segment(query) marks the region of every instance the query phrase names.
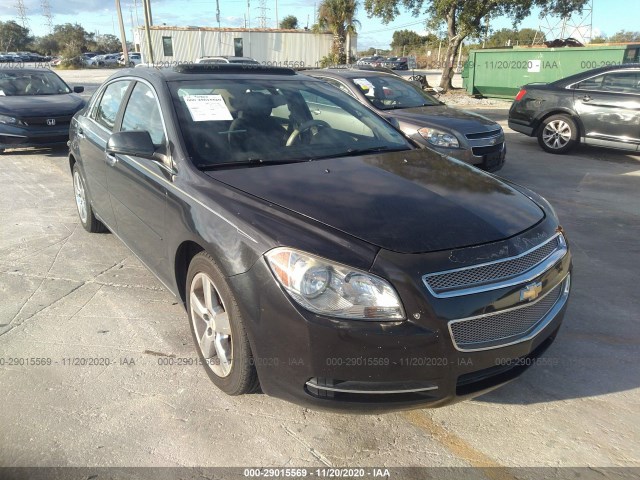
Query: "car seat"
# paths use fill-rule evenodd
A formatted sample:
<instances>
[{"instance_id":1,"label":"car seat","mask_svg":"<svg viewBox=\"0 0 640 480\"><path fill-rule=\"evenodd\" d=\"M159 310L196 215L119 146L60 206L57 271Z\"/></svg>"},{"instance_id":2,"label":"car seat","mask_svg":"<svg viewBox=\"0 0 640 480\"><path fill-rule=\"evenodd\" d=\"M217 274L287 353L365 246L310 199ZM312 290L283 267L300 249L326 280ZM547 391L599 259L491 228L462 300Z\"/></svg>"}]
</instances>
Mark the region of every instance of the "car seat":
<instances>
[{"instance_id":1,"label":"car seat","mask_svg":"<svg viewBox=\"0 0 640 480\"><path fill-rule=\"evenodd\" d=\"M286 141L286 130L271 114L274 105L270 95L259 92L248 92L239 101L238 116L231 124L228 135L228 140L232 151L263 153L285 146Z\"/></svg>"}]
</instances>

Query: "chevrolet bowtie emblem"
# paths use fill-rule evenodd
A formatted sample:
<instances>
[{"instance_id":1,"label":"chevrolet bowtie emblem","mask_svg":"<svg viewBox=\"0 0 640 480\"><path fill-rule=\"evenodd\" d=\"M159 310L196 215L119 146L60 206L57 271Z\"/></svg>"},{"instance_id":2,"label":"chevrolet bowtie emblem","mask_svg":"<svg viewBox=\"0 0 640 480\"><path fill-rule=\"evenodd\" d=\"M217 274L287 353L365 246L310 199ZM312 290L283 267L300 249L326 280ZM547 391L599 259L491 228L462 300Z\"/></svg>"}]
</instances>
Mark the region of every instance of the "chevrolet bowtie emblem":
<instances>
[{"instance_id":1,"label":"chevrolet bowtie emblem","mask_svg":"<svg viewBox=\"0 0 640 480\"><path fill-rule=\"evenodd\" d=\"M529 301L535 300L540 294L542 290L542 282L536 282L526 286L525 288L520 291L520 301L528 300Z\"/></svg>"}]
</instances>

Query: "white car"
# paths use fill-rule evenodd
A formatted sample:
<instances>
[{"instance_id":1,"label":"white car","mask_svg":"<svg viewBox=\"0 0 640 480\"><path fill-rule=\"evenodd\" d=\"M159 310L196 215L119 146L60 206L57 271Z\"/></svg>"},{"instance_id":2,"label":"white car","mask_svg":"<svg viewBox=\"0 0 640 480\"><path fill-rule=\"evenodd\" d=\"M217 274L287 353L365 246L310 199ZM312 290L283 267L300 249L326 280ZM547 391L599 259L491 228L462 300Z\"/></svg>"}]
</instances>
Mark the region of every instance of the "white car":
<instances>
[{"instance_id":1,"label":"white car","mask_svg":"<svg viewBox=\"0 0 640 480\"><path fill-rule=\"evenodd\" d=\"M128 57L129 61L128 65L125 65L124 56L125 55L121 55L118 61L118 64L125 66L134 67L139 64L141 63L141 54L136 52L128 53Z\"/></svg>"}]
</instances>

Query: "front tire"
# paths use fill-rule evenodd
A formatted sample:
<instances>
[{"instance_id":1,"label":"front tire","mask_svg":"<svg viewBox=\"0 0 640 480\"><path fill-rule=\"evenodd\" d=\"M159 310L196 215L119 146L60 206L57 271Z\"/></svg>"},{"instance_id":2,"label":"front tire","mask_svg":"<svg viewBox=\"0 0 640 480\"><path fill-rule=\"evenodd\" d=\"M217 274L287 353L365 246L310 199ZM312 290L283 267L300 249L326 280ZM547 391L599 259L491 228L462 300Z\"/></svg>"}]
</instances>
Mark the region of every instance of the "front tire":
<instances>
[{"instance_id":1,"label":"front tire","mask_svg":"<svg viewBox=\"0 0 640 480\"><path fill-rule=\"evenodd\" d=\"M257 388L259 383L248 338L242 317L235 298L219 268L211 256L204 252L200 252L191 261L187 275L187 310L193 338L200 358L209 377L216 386L229 395L239 395L254 392Z\"/></svg>"},{"instance_id":2,"label":"front tire","mask_svg":"<svg viewBox=\"0 0 640 480\"><path fill-rule=\"evenodd\" d=\"M75 199L80 221L84 229L91 233L102 233L107 231L107 229L103 223L96 217L92 209L90 198L86 188L86 183L82 173L77 163L72 168L74 193Z\"/></svg>"},{"instance_id":3,"label":"front tire","mask_svg":"<svg viewBox=\"0 0 640 480\"><path fill-rule=\"evenodd\" d=\"M564 154L573 149L578 142L578 131L576 123L570 116L562 114L550 116L543 121L538 130L537 136L539 145L547 152L557 154Z\"/></svg>"}]
</instances>

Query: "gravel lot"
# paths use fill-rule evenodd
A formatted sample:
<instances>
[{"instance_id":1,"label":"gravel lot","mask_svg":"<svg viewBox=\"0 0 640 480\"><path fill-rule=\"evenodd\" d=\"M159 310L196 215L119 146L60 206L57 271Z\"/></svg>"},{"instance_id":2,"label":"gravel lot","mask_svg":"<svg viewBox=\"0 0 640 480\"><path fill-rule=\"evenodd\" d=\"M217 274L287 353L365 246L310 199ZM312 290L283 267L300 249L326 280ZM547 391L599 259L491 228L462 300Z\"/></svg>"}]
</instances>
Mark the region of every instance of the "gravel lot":
<instances>
[{"instance_id":1,"label":"gravel lot","mask_svg":"<svg viewBox=\"0 0 640 480\"><path fill-rule=\"evenodd\" d=\"M259 394L233 398L221 394L208 380L201 366L163 366L166 357L196 359L184 310L113 234L90 235L78 223L65 150L9 151L1 156L0 239L0 432L0 466L298 466L477 467L478 478L530 478L574 476L585 478L636 478L640 473L640 377L637 366L640 343L640 298L636 290L640 265L640 156L603 149L578 148L572 155L554 156L541 151L534 140L506 129L507 103L466 105L499 121L505 127L508 145L507 164L499 174L540 192L553 203L570 238L574 259L573 293L562 330L541 365L536 365L515 381L487 395L446 408L379 415L350 416L312 411ZM86 86L88 96L110 71L60 71L70 84ZM110 359L110 365L68 365L72 358ZM564 470L526 471L515 467L579 467L594 467L570 473ZM10 364L9 359L51 358L51 365ZM425 478L426 473L406 474L408 478ZM607 470L599 467L637 467L624 470Z\"/></svg>"}]
</instances>

